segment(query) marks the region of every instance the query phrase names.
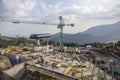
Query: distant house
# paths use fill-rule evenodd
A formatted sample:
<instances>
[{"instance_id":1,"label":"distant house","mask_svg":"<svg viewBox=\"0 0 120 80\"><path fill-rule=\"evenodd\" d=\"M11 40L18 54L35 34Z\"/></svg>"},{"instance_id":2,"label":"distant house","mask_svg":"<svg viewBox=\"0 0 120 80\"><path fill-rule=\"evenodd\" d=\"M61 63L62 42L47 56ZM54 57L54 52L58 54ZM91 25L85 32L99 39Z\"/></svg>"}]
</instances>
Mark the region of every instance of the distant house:
<instances>
[{"instance_id":1,"label":"distant house","mask_svg":"<svg viewBox=\"0 0 120 80\"><path fill-rule=\"evenodd\" d=\"M87 45L86 48L87 49L91 49L93 47L91 45Z\"/></svg>"}]
</instances>

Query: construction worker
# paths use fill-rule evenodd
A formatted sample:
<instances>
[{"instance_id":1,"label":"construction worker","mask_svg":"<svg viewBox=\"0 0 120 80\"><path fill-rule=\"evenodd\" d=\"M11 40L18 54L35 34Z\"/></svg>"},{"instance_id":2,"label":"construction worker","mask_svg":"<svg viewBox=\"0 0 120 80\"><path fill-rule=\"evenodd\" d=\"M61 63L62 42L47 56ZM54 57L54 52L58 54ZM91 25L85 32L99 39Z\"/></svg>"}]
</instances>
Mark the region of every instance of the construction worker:
<instances>
[{"instance_id":1,"label":"construction worker","mask_svg":"<svg viewBox=\"0 0 120 80\"><path fill-rule=\"evenodd\" d=\"M44 61L43 57L41 55L40 57L41 61L41 65L43 65Z\"/></svg>"},{"instance_id":2,"label":"construction worker","mask_svg":"<svg viewBox=\"0 0 120 80\"><path fill-rule=\"evenodd\" d=\"M58 70L57 63L55 62L53 63L52 64L52 68L57 68Z\"/></svg>"}]
</instances>

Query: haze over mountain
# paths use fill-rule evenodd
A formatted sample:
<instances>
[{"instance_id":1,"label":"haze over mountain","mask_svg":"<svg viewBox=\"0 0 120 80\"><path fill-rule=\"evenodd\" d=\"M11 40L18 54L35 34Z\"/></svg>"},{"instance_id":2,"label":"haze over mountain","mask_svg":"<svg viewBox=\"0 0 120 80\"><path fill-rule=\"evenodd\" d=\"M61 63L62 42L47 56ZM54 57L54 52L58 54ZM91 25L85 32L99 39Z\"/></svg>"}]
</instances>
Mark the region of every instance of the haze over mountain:
<instances>
[{"instance_id":1,"label":"haze over mountain","mask_svg":"<svg viewBox=\"0 0 120 80\"><path fill-rule=\"evenodd\" d=\"M113 24L103 25L96 26L89 29L85 31L84 32L84 33L88 33L96 36L100 36L103 37L112 33L116 31L118 32L119 29L120 31L120 21L118 22Z\"/></svg>"},{"instance_id":2,"label":"haze over mountain","mask_svg":"<svg viewBox=\"0 0 120 80\"><path fill-rule=\"evenodd\" d=\"M105 42L116 41L120 40L120 21L118 22L113 24L103 25L96 26L89 29L83 32L82 32L75 34L64 34L64 41L67 42L72 42L83 43L98 42ZM53 40L58 41L59 41L59 33L55 34L52 38Z\"/></svg>"},{"instance_id":3,"label":"haze over mountain","mask_svg":"<svg viewBox=\"0 0 120 80\"><path fill-rule=\"evenodd\" d=\"M113 24L103 25L97 26L89 29L83 32L86 33L91 34L95 36L102 37L103 41L115 41L120 40L120 21L118 22Z\"/></svg>"},{"instance_id":4,"label":"haze over mountain","mask_svg":"<svg viewBox=\"0 0 120 80\"><path fill-rule=\"evenodd\" d=\"M64 41L67 42L73 42L82 44L84 43L97 42L95 41L100 42L101 42L101 38L94 36L90 34L84 33L78 33L76 34L64 34ZM57 41L58 42L60 38L59 37L59 33L55 34L52 38L52 40Z\"/></svg>"}]
</instances>

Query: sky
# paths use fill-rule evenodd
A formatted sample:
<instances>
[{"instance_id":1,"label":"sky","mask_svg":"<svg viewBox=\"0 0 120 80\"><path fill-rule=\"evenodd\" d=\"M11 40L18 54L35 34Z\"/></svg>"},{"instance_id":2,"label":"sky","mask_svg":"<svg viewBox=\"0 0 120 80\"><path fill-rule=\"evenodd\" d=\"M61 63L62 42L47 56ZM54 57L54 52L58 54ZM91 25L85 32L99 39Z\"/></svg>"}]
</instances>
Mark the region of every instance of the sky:
<instances>
[{"instance_id":1,"label":"sky","mask_svg":"<svg viewBox=\"0 0 120 80\"><path fill-rule=\"evenodd\" d=\"M73 27L68 26L64 26L64 33L68 33L73 34L80 32L82 32L92 27L99 25L110 24L120 21L120 0L0 0L0 18L2 18L9 19L7 18L14 19L20 19L24 21L28 21L30 20L34 21L45 22L50 24L55 23L55 24L59 24L59 20L58 17L61 16L65 19L64 20L65 24L69 24L74 23L75 26ZM34 24L22 23L18 24L14 24L10 22L1 22L0 20L0 32L2 35L11 36L19 35L22 36L28 36L31 34L49 33L54 34L59 32L59 30L57 27L57 25L46 25Z\"/></svg>"}]
</instances>

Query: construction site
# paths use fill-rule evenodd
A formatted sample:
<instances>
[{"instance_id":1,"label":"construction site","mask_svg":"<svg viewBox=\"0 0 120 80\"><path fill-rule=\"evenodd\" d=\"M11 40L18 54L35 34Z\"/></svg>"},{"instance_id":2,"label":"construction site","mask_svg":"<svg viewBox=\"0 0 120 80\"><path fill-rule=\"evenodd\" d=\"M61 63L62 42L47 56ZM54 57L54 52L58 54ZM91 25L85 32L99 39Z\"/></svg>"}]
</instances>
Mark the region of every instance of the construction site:
<instances>
[{"instance_id":1,"label":"construction site","mask_svg":"<svg viewBox=\"0 0 120 80\"><path fill-rule=\"evenodd\" d=\"M1 58L0 67L0 80L120 80L120 56L115 54L113 54L119 52L119 47L111 43L103 46L99 48L93 47L89 45L81 49L81 47L65 47L64 45L64 41L63 30L64 26L69 26L73 27L75 25L73 24L65 24L63 19L61 15L59 18L60 22L61 23L57 25L58 29L60 29L60 45L58 46L49 45L48 42L46 46L42 46L40 40L40 39L52 37L50 36L53 36L47 33L41 34L32 34L30 35L30 39L34 39L35 42L32 44L23 45L15 46L9 45L8 47L0 49L0 60ZM1 19L1 21L4 21L16 23L31 23L29 22L10 20ZM49 25L48 23L31 22L32 24L36 24Z\"/></svg>"}]
</instances>

